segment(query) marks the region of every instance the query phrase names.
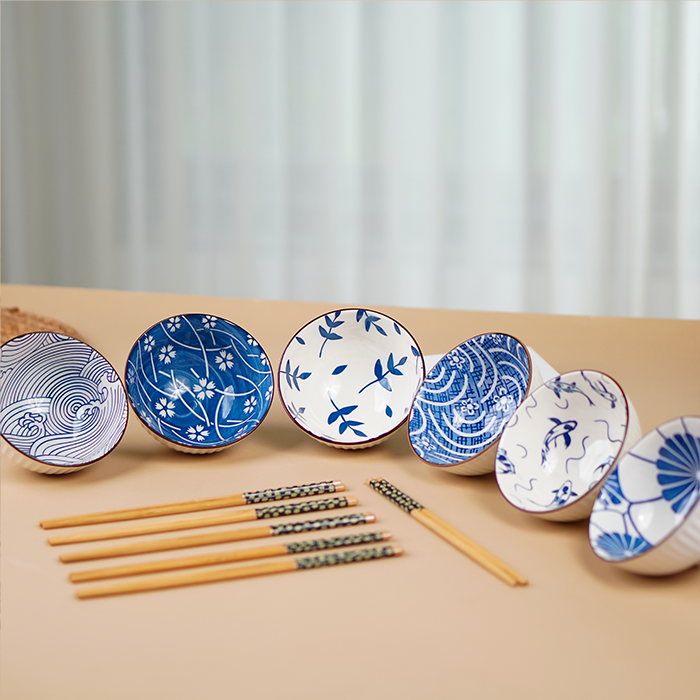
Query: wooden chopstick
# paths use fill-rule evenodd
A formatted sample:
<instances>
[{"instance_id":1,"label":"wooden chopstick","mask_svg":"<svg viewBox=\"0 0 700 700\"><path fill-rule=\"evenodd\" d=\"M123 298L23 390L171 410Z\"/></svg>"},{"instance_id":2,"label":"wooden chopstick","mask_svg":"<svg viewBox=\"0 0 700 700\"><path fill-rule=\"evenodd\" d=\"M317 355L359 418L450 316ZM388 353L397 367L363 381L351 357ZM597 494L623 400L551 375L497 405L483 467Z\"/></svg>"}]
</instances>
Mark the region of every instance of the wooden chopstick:
<instances>
[{"instance_id":1,"label":"wooden chopstick","mask_svg":"<svg viewBox=\"0 0 700 700\"><path fill-rule=\"evenodd\" d=\"M522 576L492 554L477 544L416 501L382 478L368 479L367 484L390 500L436 534L501 580L511 586L524 586L528 584L527 579Z\"/></svg>"},{"instance_id":2,"label":"wooden chopstick","mask_svg":"<svg viewBox=\"0 0 700 700\"><path fill-rule=\"evenodd\" d=\"M199 535L163 539L69 553L59 556L60 561L68 563L171 550L268 537L349 526L374 522L376 518L372 513L359 513L315 520L252 528Z\"/></svg>"},{"instance_id":3,"label":"wooden chopstick","mask_svg":"<svg viewBox=\"0 0 700 700\"><path fill-rule=\"evenodd\" d=\"M334 548L368 544L390 539L391 532L376 532L345 535L329 538L324 538L284 544L259 547L213 554L198 555L138 564L112 567L72 573L69 577L70 581L75 583L138 575L227 563L292 554L297 554Z\"/></svg>"},{"instance_id":4,"label":"wooden chopstick","mask_svg":"<svg viewBox=\"0 0 700 700\"><path fill-rule=\"evenodd\" d=\"M258 503L344 491L346 486L340 481L327 481L313 484L301 485L264 490L213 498L193 500L153 506L124 509L44 520L39 523L42 528L47 529L104 523L207 510Z\"/></svg>"},{"instance_id":5,"label":"wooden chopstick","mask_svg":"<svg viewBox=\"0 0 700 700\"><path fill-rule=\"evenodd\" d=\"M172 576L161 576L129 582L115 583L105 586L80 589L76 592L76 597L83 599L172 588L228 580L310 569L398 556L405 550L398 545L384 545L384 546L321 556L306 557L293 560L280 561L241 567L233 567L211 571L189 573Z\"/></svg>"},{"instance_id":6,"label":"wooden chopstick","mask_svg":"<svg viewBox=\"0 0 700 700\"><path fill-rule=\"evenodd\" d=\"M308 513L358 505L357 497L352 496L341 497L286 504L203 517L153 523L140 524L128 527L105 530L95 530L47 538L52 546L89 542L190 529L226 524L231 524L248 521Z\"/></svg>"}]
</instances>

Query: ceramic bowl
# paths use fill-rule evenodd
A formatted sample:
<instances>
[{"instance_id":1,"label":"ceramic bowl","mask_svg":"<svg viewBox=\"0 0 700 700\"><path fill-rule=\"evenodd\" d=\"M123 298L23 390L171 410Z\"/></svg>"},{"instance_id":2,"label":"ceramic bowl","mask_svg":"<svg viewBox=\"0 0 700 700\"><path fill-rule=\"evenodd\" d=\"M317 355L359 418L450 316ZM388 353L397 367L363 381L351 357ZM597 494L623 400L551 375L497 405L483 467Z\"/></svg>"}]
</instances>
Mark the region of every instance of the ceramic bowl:
<instances>
[{"instance_id":1,"label":"ceramic bowl","mask_svg":"<svg viewBox=\"0 0 700 700\"><path fill-rule=\"evenodd\" d=\"M284 351L279 368L278 384L283 405L294 422L307 433L321 442L339 448L352 449L368 447L384 440L406 420L414 395L424 376L424 361L416 340L405 328L391 318L378 312L355 308L332 311L311 321L292 338Z\"/></svg>"},{"instance_id":2,"label":"ceramic bowl","mask_svg":"<svg viewBox=\"0 0 700 700\"><path fill-rule=\"evenodd\" d=\"M541 383L541 376L526 347L515 338L504 333L491 333L473 337L451 350L431 369L418 391L413 404L409 421L409 437L412 448L421 459L433 466L461 475L474 475L492 472L494 468L495 448L505 425L531 389Z\"/></svg>"},{"instance_id":3,"label":"ceramic bowl","mask_svg":"<svg viewBox=\"0 0 700 700\"><path fill-rule=\"evenodd\" d=\"M550 520L569 521L588 517L603 481L618 460L641 436L641 428L636 412L620 386L608 375L591 370L569 372L551 379L533 391L519 407L505 427L497 450L496 477L499 488L509 503L522 511Z\"/></svg>"},{"instance_id":4,"label":"ceramic bowl","mask_svg":"<svg viewBox=\"0 0 700 700\"><path fill-rule=\"evenodd\" d=\"M152 326L139 337L129 353L126 370L128 397L137 416L153 437L176 450L196 454L215 452L227 448L247 436L262 422L270 407L273 396L273 376L266 353L249 333L234 323L218 316L190 313L168 318Z\"/></svg>"},{"instance_id":5,"label":"ceramic bowl","mask_svg":"<svg viewBox=\"0 0 700 700\"><path fill-rule=\"evenodd\" d=\"M88 344L70 336L48 332L33 332L10 339L1 349L0 372L2 378L0 424L2 459L36 472L47 474L64 474L83 469L104 457L116 447L126 430L128 414L125 390L116 371L104 357Z\"/></svg>"},{"instance_id":6,"label":"ceramic bowl","mask_svg":"<svg viewBox=\"0 0 700 700\"><path fill-rule=\"evenodd\" d=\"M700 563L700 426L700 416L686 416L669 421L643 437L619 462L605 481L593 507L589 523L589 540L595 554L604 561L629 571L650 575L665 575L679 572Z\"/></svg>"}]
</instances>

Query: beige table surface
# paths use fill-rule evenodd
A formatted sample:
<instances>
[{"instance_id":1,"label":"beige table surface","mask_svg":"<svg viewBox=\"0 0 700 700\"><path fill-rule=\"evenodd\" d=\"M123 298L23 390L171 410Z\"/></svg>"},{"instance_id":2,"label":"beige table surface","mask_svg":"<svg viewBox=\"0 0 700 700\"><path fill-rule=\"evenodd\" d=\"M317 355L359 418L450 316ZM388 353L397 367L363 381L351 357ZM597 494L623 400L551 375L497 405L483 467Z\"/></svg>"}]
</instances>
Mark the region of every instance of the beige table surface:
<instances>
[{"instance_id":1,"label":"beige table surface","mask_svg":"<svg viewBox=\"0 0 700 700\"><path fill-rule=\"evenodd\" d=\"M588 546L586 523L562 524L544 522L517 512L499 493L494 476L464 477L447 474L418 460L409 446L405 427L380 446L362 451L338 451L314 442L290 422L277 398L262 427L235 447L211 456L182 455L153 441L132 416L125 438L111 455L85 471L54 478L2 464L1 651L0 696L5 700L122 700L269 698L403 698L699 698L700 569L658 580L623 573L597 560ZM353 511L374 511L378 528L390 530L407 551L401 558L313 571L87 601L77 601L67 573L96 566L60 563L38 522L44 518L228 494L327 479L341 479L361 502ZM411 329L425 354L443 353L475 334L492 331L510 332L532 347L558 371L593 368L613 375L635 403L645 432L675 416L700 413L700 322L484 313L377 307ZM287 341L310 319L336 306L312 303L266 302L219 298L4 285L1 304L51 316L73 326L122 373L131 343L151 324L172 315L195 311L225 316L253 333L276 365ZM363 484L373 476L383 476L531 579L529 587L511 590ZM208 552L255 545L259 542L205 547ZM136 556L107 563L140 560Z\"/></svg>"}]
</instances>

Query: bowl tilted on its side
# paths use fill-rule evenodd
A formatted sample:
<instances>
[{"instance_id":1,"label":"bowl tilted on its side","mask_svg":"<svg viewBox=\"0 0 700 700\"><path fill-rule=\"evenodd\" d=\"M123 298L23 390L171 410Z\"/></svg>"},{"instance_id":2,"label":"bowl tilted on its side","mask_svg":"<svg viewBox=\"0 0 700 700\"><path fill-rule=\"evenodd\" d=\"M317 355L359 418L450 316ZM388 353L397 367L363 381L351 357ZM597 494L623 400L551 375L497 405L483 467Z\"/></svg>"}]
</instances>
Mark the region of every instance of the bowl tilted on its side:
<instances>
[{"instance_id":1,"label":"bowl tilted on its side","mask_svg":"<svg viewBox=\"0 0 700 700\"><path fill-rule=\"evenodd\" d=\"M589 522L589 541L594 553L604 561L632 572L650 575L666 575L680 572L700 563L700 430L700 416L684 416L665 423L639 440L619 462L604 482L594 505Z\"/></svg>"},{"instance_id":2,"label":"bowl tilted on its side","mask_svg":"<svg viewBox=\"0 0 700 700\"><path fill-rule=\"evenodd\" d=\"M503 428L530 390L542 383L540 372L525 346L513 336L501 333L491 333L473 337L451 350L431 369L416 395L409 420L409 437L412 448L419 457L433 466L461 475L476 475L494 471L495 449Z\"/></svg>"},{"instance_id":3,"label":"bowl tilted on its side","mask_svg":"<svg viewBox=\"0 0 700 700\"><path fill-rule=\"evenodd\" d=\"M414 337L395 320L379 312L356 308L331 311L311 321L290 340L280 362L278 382L283 406L294 422L309 435L324 443L338 448L353 449L368 447L384 440L406 420L414 395L424 376L423 356Z\"/></svg>"},{"instance_id":4,"label":"bowl tilted on its side","mask_svg":"<svg viewBox=\"0 0 700 700\"><path fill-rule=\"evenodd\" d=\"M2 346L0 366L2 375L0 429L3 439L0 446L3 459L33 471L46 474L64 474L83 469L104 457L116 447L125 432L128 414L125 390L116 371L104 357L88 344L68 335L40 331L17 336Z\"/></svg>"},{"instance_id":5,"label":"bowl tilted on its side","mask_svg":"<svg viewBox=\"0 0 700 700\"><path fill-rule=\"evenodd\" d=\"M197 454L215 452L227 448L247 436L262 422L270 407L273 395L273 376L267 355L254 338L245 330L224 318L203 314L189 313L162 320L143 333L130 350L126 368L127 392L135 413L152 436L176 450Z\"/></svg>"},{"instance_id":6,"label":"bowl tilted on its side","mask_svg":"<svg viewBox=\"0 0 700 700\"><path fill-rule=\"evenodd\" d=\"M641 435L640 423L633 406L620 386L609 375L592 370L569 372L549 380L533 391L514 414L504 429L497 452L496 477L499 488L510 504L524 512L550 520L569 521L588 517L603 480L621 457Z\"/></svg>"}]
</instances>

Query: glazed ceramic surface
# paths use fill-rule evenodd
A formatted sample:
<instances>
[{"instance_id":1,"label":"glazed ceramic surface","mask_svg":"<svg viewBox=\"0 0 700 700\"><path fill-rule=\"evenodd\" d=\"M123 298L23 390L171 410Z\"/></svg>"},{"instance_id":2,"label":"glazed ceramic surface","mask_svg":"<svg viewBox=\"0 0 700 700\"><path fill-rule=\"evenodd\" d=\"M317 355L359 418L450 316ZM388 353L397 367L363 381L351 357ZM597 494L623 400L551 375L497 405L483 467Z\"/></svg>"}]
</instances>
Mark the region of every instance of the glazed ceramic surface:
<instances>
[{"instance_id":1,"label":"glazed ceramic surface","mask_svg":"<svg viewBox=\"0 0 700 700\"><path fill-rule=\"evenodd\" d=\"M332 446L347 448L365 447L384 439L406 420L414 395L424 376L424 362L416 341L405 328L392 319L380 313L363 309L343 309L330 312L310 322L289 342L280 362L278 383L283 404L293 420L310 435Z\"/></svg>"},{"instance_id":2,"label":"glazed ceramic surface","mask_svg":"<svg viewBox=\"0 0 700 700\"><path fill-rule=\"evenodd\" d=\"M493 461L483 460L475 461L475 457L482 455L497 442L505 425L528 393L534 368L527 350L518 340L509 335L496 333L477 336L466 341L448 353L431 369L416 395L409 420L409 436L412 447L419 457L428 463L462 474L485 473L494 469Z\"/></svg>"},{"instance_id":3,"label":"glazed ceramic surface","mask_svg":"<svg viewBox=\"0 0 700 700\"><path fill-rule=\"evenodd\" d=\"M657 428L634 445L606 479L593 507L589 523L589 539L594 552L602 559L638 573L660 575L678 572L700 562L700 421L700 417L689 416L676 419Z\"/></svg>"},{"instance_id":4,"label":"glazed ceramic surface","mask_svg":"<svg viewBox=\"0 0 700 700\"><path fill-rule=\"evenodd\" d=\"M155 437L176 449L199 453L220 450L242 439L258 426L268 412L273 396L273 377L267 356L256 340L246 331L228 320L215 316L199 314L185 314L164 320L147 330L135 343L129 354L126 371L128 396L138 416Z\"/></svg>"},{"instance_id":5,"label":"glazed ceramic surface","mask_svg":"<svg viewBox=\"0 0 700 700\"><path fill-rule=\"evenodd\" d=\"M526 398L505 427L497 452L496 475L498 486L507 500L518 509L549 519L572 520L588 517L600 484L618 459L642 434L635 411L619 386L611 377L599 372L588 370L570 372L547 381Z\"/></svg>"},{"instance_id":6,"label":"glazed ceramic surface","mask_svg":"<svg viewBox=\"0 0 700 700\"><path fill-rule=\"evenodd\" d=\"M10 447L3 441L2 458L34 471L51 474L67 473L81 469L105 456L117 445L125 430L127 422L127 402L124 389L116 371L102 355L85 343L66 335L44 332L34 332L14 338L3 345L0 366L2 386L1 395L0 431Z\"/></svg>"}]
</instances>

